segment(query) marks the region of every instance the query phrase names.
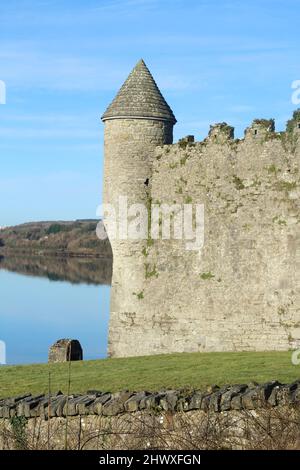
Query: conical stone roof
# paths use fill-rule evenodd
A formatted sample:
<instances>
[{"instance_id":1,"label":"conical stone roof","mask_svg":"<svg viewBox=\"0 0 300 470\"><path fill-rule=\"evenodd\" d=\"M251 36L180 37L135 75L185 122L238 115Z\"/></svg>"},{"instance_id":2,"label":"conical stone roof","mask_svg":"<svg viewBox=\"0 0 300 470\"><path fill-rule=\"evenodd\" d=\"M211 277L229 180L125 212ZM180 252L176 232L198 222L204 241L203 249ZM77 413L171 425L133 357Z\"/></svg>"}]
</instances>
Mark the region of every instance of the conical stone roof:
<instances>
[{"instance_id":1,"label":"conical stone roof","mask_svg":"<svg viewBox=\"0 0 300 470\"><path fill-rule=\"evenodd\" d=\"M110 119L133 118L150 118L169 121L175 124L176 119L171 109L165 100L144 61L140 60L132 71L115 98L102 117L103 121Z\"/></svg>"}]
</instances>

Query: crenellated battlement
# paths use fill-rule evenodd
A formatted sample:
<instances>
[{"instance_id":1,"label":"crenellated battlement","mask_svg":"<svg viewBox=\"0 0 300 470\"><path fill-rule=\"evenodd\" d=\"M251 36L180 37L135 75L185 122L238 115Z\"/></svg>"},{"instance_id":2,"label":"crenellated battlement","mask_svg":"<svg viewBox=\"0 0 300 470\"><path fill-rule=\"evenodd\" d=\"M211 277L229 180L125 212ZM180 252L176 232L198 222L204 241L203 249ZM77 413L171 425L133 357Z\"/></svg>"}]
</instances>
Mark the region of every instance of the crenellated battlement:
<instances>
[{"instance_id":1,"label":"crenellated battlement","mask_svg":"<svg viewBox=\"0 0 300 470\"><path fill-rule=\"evenodd\" d=\"M227 144L234 143L235 145L246 140L261 141L265 141L275 139L281 140L284 142L288 142L292 135L300 135L300 109L294 111L293 116L287 123L285 132L276 132L275 127L275 119L254 119L248 128L246 128L244 132L244 138L235 139L234 132L234 127L225 122L213 124L211 125L207 136L201 141L196 141L194 136L190 135L182 138L178 141L178 144L182 149L189 145L199 143L203 144L208 143Z\"/></svg>"},{"instance_id":2,"label":"crenellated battlement","mask_svg":"<svg viewBox=\"0 0 300 470\"><path fill-rule=\"evenodd\" d=\"M218 123L210 126L209 134L208 135L208 139L217 141L220 143L224 142L228 140L233 140L234 138L234 128L228 125L228 124L224 122L222 123Z\"/></svg>"},{"instance_id":3,"label":"crenellated battlement","mask_svg":"<svg viewBox=\"0 0 300 470\"><path fill-rule=\"evenodd\" d=\"M154 205L172 207L200 207L204 217L203 247L189 251L181 239L151 239L152 216L148 216L149 229L147 240L112 240L112 246L114 259L109 342L109 353L113 356L128 356L175 352L206 351L284 350L300 347L300 109L295 111L284 132L276 132L274 119L255 119L244 132L243 138L235 139L233 127L224 122L211 125L207 137L198 142L191 134L173 144L172 133L176 118L159 91L144 63L140 62L126 82L104 116L105 126L105 202L115 203L120 195L126 195L131 203L143 204L149 210Z\"/></svg>"},{"instance_id":4,"label":"crenellated battlement","mask_svg":"<svg viewBox=\"0 0 300 470\"><path fill-rule=\"evenodd\" d=\"M287 132L289 133L293 133L295 132L300 134L300 109L299 109L295 111L294 111L292 119L288 121L287 126Z\"/></svg>"}]
</instances>

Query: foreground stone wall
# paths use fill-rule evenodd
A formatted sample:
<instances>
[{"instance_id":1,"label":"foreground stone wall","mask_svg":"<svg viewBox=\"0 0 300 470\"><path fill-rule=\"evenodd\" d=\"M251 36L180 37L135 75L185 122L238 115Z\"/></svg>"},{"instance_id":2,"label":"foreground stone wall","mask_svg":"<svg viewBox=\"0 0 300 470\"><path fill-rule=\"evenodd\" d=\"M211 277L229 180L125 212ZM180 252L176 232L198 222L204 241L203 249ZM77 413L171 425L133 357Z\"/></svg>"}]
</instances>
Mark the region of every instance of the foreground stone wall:
<instances>
[{"instance_id":1,"label":"foreground stone wall","mask_svg":"<svg viewBox=\"0 0 300 470\"><path fill-rule=\"evenodd\" d=\"M233 139L233 129L225 124L212 127L209 136L202 142L195 142L190 138L175 144L156 147L150 184L150 204L204 204L205 219L204 245L201 251L188 251L184 240L145 240L139 252L117 252L120 256L114 258L115 266L121 266L124 274L113 296L116 301L110 325L110 353L114 356L129 356L171 352L263 350L283 350L300 347L300 172L300 112L290 122L286 133L275 133L273 121L257 120L246 130L244 139L238 140ZM135 268L140 282L137 287L130 282L135 277ZM142 256L143 270L140 269Z\"/></svg>"},{"instance_id":2,"label":"foreground stone wall","mask_svg":"<svg viewBox=\"0 0 300 470\"><path fill-rule=\"evenodd\" d=\"M275 381L262 385L253 383L221 387L214 386L207 390L168 390L155 393L146 391L136 392L123 391L115 394L91 391L84 395L73 395L68 397L60 393L50 396L41 395L36 397L28 396L0 400L0 449L15 448L49 448L96 449L183 448L257 448L263 436L267 447L289 446L294 449L299 444L300 406L300 381L287 385ZM288 438L288 442L284 443L283 434Z\"/></svg>"},{"instance_id":3,"label":"foreground stone wall","mask_svg":"<svg viewBox=\"0 0 300 470\"><path fill-rule=\"evenodd\" d=\"M44 395L34 396L30 394L12 398L0 399L0 419L10 419L16 417L35 418L40 417L46 420L50 418L83 415L89 415L112 416L120 414L146 410L154 412L166 411L173 412L185 412L200 409L205 412L211 411L218 412L233 410L254 409L272 406L272 407L300 403L300 379L290 384L282 384L276 380L261 385L254 382L247 384L229 385L222 387L215 385L203 391L183 389L177 390L164 390L157 392L142 391L138 392L123 391L115 393L103 392L92 390L83 395L81 394L67 396L59 392L53 395Z\"/></svg>"}]
</instances>

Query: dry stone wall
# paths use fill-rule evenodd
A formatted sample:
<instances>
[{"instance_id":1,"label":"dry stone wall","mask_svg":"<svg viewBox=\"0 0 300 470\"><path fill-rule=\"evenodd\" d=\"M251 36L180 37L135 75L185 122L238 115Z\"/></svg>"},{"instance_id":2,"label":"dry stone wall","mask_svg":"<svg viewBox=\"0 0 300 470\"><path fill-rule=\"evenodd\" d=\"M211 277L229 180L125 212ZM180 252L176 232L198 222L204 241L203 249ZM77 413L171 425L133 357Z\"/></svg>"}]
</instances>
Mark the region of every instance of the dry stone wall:
<instances>
[{"instance_id":1,"label":"dry stone wall","mask_svg":"<svg viewBox=\"0 0 300 470\"><path fill-rule=\"evenodd\" d=\"M288 385L274 381L261 385L254 383L219 387L213 386L206 390L164 390L157 392L133 392L125 391L113 394L92 390L83 395L74 395L68 396L58 393L54 395L26 396L0 400L0 449L137 449L208 449L299 448L300 398L300 380Z\"/></svg>"},{"instance_id":2,"label":"dry stone wall","mask_svg":"<svg viewBox=\"0 0 300 470\"><path fill-rule=\"evenodd\" d=\"M176 390L163 390L156 392L147 391L133 392L128 390L114 393L91 390L84 394L75 394L68 396L60 392L52 395L43 395L33 396L29 394L12 398L0 399L0 419L10 419L17 417L50 419L56 417L96 415L103 416L115 416L121 414L147 410L154 413L167 412L186 412L194 410L201 410L205 412L219 412L246 409L250 410L287 405L296 405L300 403L300 379L290 384L283 384L275 380L264 384L253 382L248 384L226 385L222 387L215 385L209 387L205 390L180 389Z\"/></svg>"}]
</instances>

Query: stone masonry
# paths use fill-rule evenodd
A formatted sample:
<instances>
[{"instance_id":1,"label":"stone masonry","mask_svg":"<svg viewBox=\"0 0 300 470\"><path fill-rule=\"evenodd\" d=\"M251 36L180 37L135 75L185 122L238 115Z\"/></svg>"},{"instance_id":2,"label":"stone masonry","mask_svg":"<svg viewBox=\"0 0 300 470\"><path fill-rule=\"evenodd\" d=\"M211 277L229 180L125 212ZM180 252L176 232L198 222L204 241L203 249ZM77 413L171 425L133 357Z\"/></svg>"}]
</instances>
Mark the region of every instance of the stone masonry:
<instances>
[{"instance_id":1,"label":"stone masonry","mask_svg":"<svg viewBox=\"0 0 300 470\"><path fill-rule=\"evenodd\" d=\"M34 396L28 395L4 399L0 399L0 450L17 449L34 450L38 449L101 450L164 449L168 450L209 449L299 449L299 417L300 391L299 380L289 385L273 381L262 385L254 383L223 386L212 386L205 390L192 390L186 389L136 392L126 391L114 393L91 390L82 395L74 394L67 396L59 392L55 394Z\"/></svg>"},{"instance_id":2,"label":"stone masonry","mask_svg":"<svg viewBox=\"0 0 300 470\"><path fill-rule=\"evenodd\" d=\"M17 397L0 399L0 419L10 419L16 417L35 418L39 417L46 420L51 418L83 415L115 416L121 414L147 410L154 412L186 412L194 410L201 410L205 412L221 412L233 410L253 410L263 408L268 409L279 406L290 405L299 407L300 399L300 379L290 384L283 384L277 381L273 381L263 384L253 382L246 384L226 385L222 387L215 385L209 387L205 390L193 390L187 389L151 391L124 391L113 393L95 390L91 390L84 394L75 394L68 396L60 392L52 395L43 395L33 396L29 394Z\"/></svg>"},{"instance_id":3,"label":"stone masonry","mask_svg":"<svg viewBox=\"0 0 300 470\"><path fill-rule=\"evenodd\" d=\"M49 348L49 355L48 362L51 363L73 361L79 361L83 360L83 351L80 343L78 340L70 339L60 339Z\"/></svg>"},{"instance_id":4,"label":"stone masonry","mask_svg":"<svg viewBox=\"0 0 300 470\"><path fill-rule=\"evenodd\" d=\"M153 240L149 234L146 240L111 240L113 255L113 274L109 342L109 355L114 356L129 356L176 352L209 351L284 350L300 347L300 213L299 209L300 179L300 110L295 112L285 132L276 132L273 120L255 120L246 131L243 139L234 139L234 129L225 123L212 126L205 140L197 143L191 135L172 145L172 128L176 121L172 112L166 104L145 64L140 61L103 117L105 125L105 180L104 201L114 204L118 209L118 196L127 196L129 203L141 203L150 208L155 204L204 204L204 247L199 251L186 250L185 240Z\"/></svg>"}]
</instances>

